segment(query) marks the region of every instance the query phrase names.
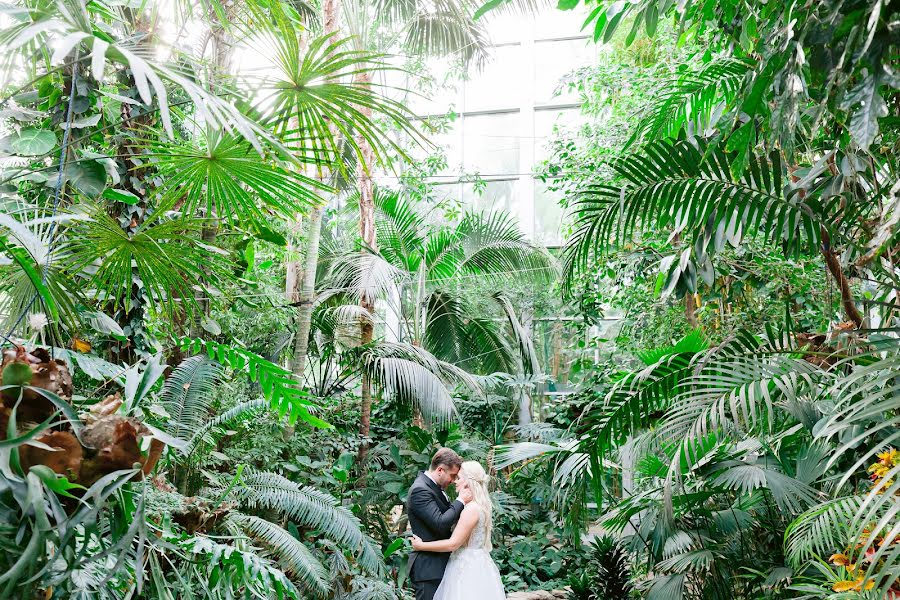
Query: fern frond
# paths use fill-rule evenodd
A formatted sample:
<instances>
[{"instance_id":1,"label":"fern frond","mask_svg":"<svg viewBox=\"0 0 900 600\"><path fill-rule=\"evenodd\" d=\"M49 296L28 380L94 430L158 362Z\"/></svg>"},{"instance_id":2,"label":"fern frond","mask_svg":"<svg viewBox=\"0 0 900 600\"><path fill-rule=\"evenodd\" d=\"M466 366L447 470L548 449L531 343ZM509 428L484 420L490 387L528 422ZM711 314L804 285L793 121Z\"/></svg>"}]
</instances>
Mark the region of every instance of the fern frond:
<instances>
[{"instance_id":1,"label":"fern frond","mask_svg":"<svg viewBox=\"0 0 900 600\"><path fill-rule=\"evenodd\" d=\"M213 395L214 386L220 373L220 366L203 356L194 356L181 362L165 381L160 402L171 418L167 428L168 433L177 438L195 431L207 420Z\"/></svg>"},{"instance_id":2,"label":"fern frond","mask_svg":"<svg viewBox=\"0 0 900 600\"><path fill-rule=\"evenodd\" d=\"M252 352L213 341L207 341L200 339L183 338L179 343L182 350L197 353L205 352L209 358L224 364L237 371L242 371L247 373L251 381L259 382L264 396L269 402L271 407L282 417L287 416L290 424L296 423L298 419L316 427L327 428L331 426L311 413L317 407L307 392L302 389L291 371L271 362Z\"/></svg>"},{"instance_id":3,"label":"fern frond","mask_svg":"<svg viewBox=\"0 0 900 600\"><path fill-rule=\"evenodd\" d=\"M264 544L275 555L288 574L299 580L307 591L318 597L326 596L330 589L327 570L308 547L281 527L258 517L232 512L227 518L250 536Z\"/></svg>"},{"instance_id":4,"label":"fern frond","mask_svg":"<svg viewBox=\"0 0 900 600\"><path fill-rule=\"evenodd\" d=\"M234 492L242 504L251 508L275 510L305 527L321 531L324 536L331 539L353 553L362 568L374 574L382 574L384 567L380 550L372 540L363 532L361 524L357 517L330 495L311 486L301 486L275 473L252 471L243 475L243 486Z\"/></svg>"}]
</instances>

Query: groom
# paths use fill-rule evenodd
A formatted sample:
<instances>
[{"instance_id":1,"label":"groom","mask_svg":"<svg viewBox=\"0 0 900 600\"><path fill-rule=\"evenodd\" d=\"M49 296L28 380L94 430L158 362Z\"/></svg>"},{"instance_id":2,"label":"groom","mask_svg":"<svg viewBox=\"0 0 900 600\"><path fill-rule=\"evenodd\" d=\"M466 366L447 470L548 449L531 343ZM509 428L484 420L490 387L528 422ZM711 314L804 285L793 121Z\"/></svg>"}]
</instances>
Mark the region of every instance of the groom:
<instances>
[{"instance_id":1,"label":"groom","mask_svg":"<svg viewBox=\"0 0 900 600\"><path fill-rule=\"evenodd\" d=\"M408 517L412 532L424 541L433 541L451 538L451 529L459 519L465 505L472 500L471 492L461 494L458 499L451 503L445 491L451 483L455 483L463 460L450 448L440 448L433 457L430 470L420 473L409 491L407 505ZM414 588L416 600L432 600L444 574L449 558L449 553L426 552L412 552L409 562L410 579Z\"/></svg>"}]
</instances>

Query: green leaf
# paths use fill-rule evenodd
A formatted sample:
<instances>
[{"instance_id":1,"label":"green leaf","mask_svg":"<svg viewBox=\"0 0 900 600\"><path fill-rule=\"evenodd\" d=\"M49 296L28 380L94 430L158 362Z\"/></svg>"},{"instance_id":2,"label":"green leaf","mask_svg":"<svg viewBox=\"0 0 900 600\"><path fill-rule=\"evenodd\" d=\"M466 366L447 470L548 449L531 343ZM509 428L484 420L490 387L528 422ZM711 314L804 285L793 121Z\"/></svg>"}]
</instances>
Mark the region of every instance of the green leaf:
<instances>
[{"instance_id":1,"label":"green leaf","mask_svg":"<svg viewBox=\"0 0 900 600\"><path fill-rule=\"evenodd\" d=\"M878 119L888 115L888 108L884 100L878 92L875 75L871 74L866 77L850 92L842 105L844 109L858 106L851 115L850 126L850 132L853 139L862 150L867 150L874 140L878 133Z\"/></svg>"},{"instance_id":2,"label":"green leaf","mask_svg":"<svg viewBox=\"0 0 900 600\"><path fill-rule=\"evenodd\" d=\"M11 147L16 153L27 156L38 156L43 155L51 151L57 145L57 138L53 132L34 128L26 128L21 130L17 138L13 139L11 143Z\"/></svg>"},{"instance_id":3,"label":"green leaf","mask_svg":"<svg viewBox=\"0 0 900 600\"><path fill-rule=\"evenodd\" d=\"M30 468L29 472L35 474L44 484L49 489L59 495L71 498L77 497L69 493L69 490L76 489L86 490L84 486L70 482L66 477L59 475L51 469L45 465L35 465Z\"/></svg>"},{"instance_id":4,"label":"green leaf","mask_svg":"<svg viewBox=\"0 0 900 600\"><path fill-rule=\"evenodd\" d=\"M140 198L134 194L126 190L111 188L107 188L102 195L103 198L117 202L121 202L130 205L134 205L140 202Z\"/></svg>"},{"instance_id":5,"label":"green leaf","mask_svg":"<svg viewBox=\"0 0 900 600\"><path fill-rule=\"evenodd\" d=\"M502 5L502 4L508 0L490 0L484 4L476 10L472 18L476 20L480 19L483 15L492 10Z\"/></svg>"},{"instance_id":6,"label":"green leaf","mask_svg":"<svg viewBox=\"0 0 900 600\"><path fill-rule=\"evenodd\" d=\"M70 163L65 167L66 178L70 184L74 186L81 193L88 197L95 198L103 192L106 184L107 175L105 167L97 161L93 160L83 160L76 162Z\"/></svg>"},{"instance_id":7,"label":"green leaf","mask_svg":"<svg viewBox=\"0 0 900 600\"><path fill-rule=\"evenodd\" d=\"M649 37L653 37L656 32L658 24L658 10L656 4L650 2L650 4L645 12L646 32Z\"/></svg>"},{"instance_id":8,"label":"green leaf","mask_svg":"<svg viewBox=\"0 0 900 600\"><path fill-rule=\"evenodd\" d=\"M397 538L389 544L387 548L383 552L384 558L388 558L395 553L401 549L404 545L404 538Z\"/></svg>"},{"instance_id":9,"label":"green leaf","mask_svg":"<svg viewBox=\"0 0 900 600\"><path fill-rule=\"evenodd\" d=\"M557 8L564 11L568 10L572 10L578 6L581 0L559 0Z\"/></svg>"},{"instance_id":10,"label":"green leaf","mask_svg":"<svg viewBox=\"0 0 900 600\"><path fill-rule=\"evenodd\" d=\"M13 260L25 274L37 292L44 306L51 317L58 320L59 314L57 306L52 294L43 279L34 260L25 248L10 245L5 237L0 237L0 252L4 252L10 256Z\"/></svg>"},{"instance_id":11,"label":"green leaf","mask_svg":"<svg viewBox=\"0 0 900 600\"><path fill-rule=\"evenodd\" d=\"M221 335L221 329L218 323L214 319L207 317L203 317L201 321L201 327L206 331L215 336Z\"/></svg>"}]
</instances>

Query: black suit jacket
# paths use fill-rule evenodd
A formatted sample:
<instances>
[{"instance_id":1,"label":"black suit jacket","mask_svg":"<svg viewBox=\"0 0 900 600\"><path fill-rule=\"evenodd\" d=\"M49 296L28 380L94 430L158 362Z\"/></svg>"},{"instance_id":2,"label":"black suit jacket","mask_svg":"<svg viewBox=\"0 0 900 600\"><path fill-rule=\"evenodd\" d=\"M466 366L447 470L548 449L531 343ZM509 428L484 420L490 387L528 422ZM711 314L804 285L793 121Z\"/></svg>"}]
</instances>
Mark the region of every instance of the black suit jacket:
<instances>
[{"instance_id":1,"label":"black suit jacket","mask_svg":"<svg viewBox=\"0 0 900 600\"><path fill-rule=\"evenodd\" d=\"M435 541L451 538L451 528L458 520L464 507L462 501L449 502L440 488L424 472L419 474L409 491L407 503L408 519L413 533L425 541ZM409 562L410 578L413 582L442 579L450 554L443 552L412 552Z\"/></svg>"}]
</instances>

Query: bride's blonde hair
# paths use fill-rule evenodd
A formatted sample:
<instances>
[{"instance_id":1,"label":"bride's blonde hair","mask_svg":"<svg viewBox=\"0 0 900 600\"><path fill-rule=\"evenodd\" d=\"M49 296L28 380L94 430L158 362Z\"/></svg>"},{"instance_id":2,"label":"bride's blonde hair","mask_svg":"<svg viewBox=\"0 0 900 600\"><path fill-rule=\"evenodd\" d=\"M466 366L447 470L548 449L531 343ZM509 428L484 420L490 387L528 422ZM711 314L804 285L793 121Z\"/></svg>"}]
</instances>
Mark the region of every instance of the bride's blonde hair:
<instances>
[{"instance_id":1,"label":"bride's blonde hair","mask_svg":"<svg viewBox=\"0 0 900 600\"><path fill-rule=\"evenodd\" d=\"M489 551L492 549L491 539L492 525L492 505L488 489L489 477L480 463L473 461L467 461L462 464L461 469L461 474L465 477L468 484L473 493L474 501L478 504L481 509L485 527L485 537L484 548Z\"/></svg>"}]
</instances>

